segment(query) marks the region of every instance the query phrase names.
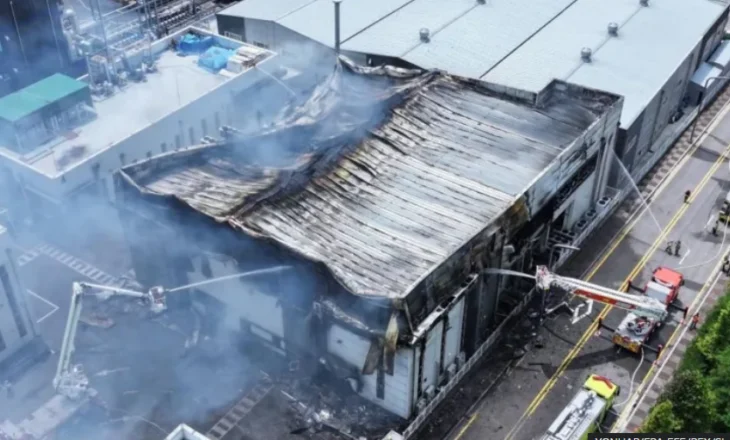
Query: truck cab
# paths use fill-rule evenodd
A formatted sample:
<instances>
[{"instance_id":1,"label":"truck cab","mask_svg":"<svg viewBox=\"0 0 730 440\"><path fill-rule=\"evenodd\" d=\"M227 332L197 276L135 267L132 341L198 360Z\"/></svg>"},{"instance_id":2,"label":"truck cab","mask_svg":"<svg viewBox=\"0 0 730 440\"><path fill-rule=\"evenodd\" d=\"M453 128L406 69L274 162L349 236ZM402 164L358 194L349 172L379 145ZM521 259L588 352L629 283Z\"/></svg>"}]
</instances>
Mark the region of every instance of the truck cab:
<instances>
[{"instance_id":1,"label":"truck cab","mask_svg":"<svg viewBox=\"0 0 730 440\"><path fill-rule=\"evenodd\" d=\"M677 299L681 287L685 282L682 274L666 267L658 267L653 272L651 281L648 282L644 290L645 294L650 297L656 299L669 306Z\"/></svg>"}]
</instances>

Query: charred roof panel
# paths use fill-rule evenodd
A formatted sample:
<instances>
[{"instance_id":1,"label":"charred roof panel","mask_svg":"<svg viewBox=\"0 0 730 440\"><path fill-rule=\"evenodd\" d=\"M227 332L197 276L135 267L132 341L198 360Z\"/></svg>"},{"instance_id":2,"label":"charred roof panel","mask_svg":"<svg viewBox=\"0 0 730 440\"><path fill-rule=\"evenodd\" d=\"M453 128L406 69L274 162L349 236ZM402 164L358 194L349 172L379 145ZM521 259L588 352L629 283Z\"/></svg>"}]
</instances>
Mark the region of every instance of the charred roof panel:
<instances>
[{"instance_id":1,"label":"charred roof panel","mask_svg":"<svg viewBox=\"0 0 730 440\"><path fill-rule=\"evenodd\" d=\"M600 116L603 107L584 98L557 93L539 108L500 98L486 89L483 84L437 72L417 72L383 68L363 69L345 63L316 91L304 106L292 110L269 132L228 143L162 155L121 171L125 180L148 194L177 198L194 209L252 235L271 240L307 258L324 263L343 286L356 295L405 297L416 283L516 204L535 180ZM262 166L258 150L276 148L285 160L273 166Z\"/></svg>"}]
</instances>

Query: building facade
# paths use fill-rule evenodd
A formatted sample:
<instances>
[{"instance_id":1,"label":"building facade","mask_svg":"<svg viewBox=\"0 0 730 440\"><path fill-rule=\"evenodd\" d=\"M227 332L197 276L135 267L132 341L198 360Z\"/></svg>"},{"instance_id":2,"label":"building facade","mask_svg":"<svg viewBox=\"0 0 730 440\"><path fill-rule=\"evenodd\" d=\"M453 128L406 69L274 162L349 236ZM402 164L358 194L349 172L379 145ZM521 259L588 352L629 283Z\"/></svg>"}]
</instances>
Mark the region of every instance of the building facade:
<instances>
[{"instance_id":1,"label":"building facade","mask_svg":"<svg viewBox=\"0 0 730 440\"><path fill-rule=\"evenodd\" d=\"M0 365L11 358L21 349L33 341L37 335L35 324L29 305L26 291L21 281L17 270L15 249L12 243L12 237L4 228L0 227L0 248L3 252L0 256Z\"/></svg>"}]
</instances>

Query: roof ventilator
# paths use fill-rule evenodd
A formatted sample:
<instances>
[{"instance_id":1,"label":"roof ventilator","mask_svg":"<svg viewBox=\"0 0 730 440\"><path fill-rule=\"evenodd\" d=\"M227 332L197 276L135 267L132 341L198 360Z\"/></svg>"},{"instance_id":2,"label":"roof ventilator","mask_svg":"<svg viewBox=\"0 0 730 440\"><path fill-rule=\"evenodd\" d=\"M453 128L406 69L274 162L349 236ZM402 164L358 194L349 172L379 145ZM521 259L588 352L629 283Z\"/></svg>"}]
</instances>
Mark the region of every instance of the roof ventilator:
<instances>
[{"instance_id":1,"label":"roof ventilator","mask_svg":"<svg viewBox=\"0 0 730 440\"><path fill-rule=\"evenodd\" d=\"M584 62L591 62L592 55L592 51L590 48L584 47L581 51L581 57Z\"/></svg>"},{"instance_id":2,"label":"roof ventilator","mask_svg":"<svg viewBox=\"0 0 730 440\"><path fill-rule=\"evenodd\" d=\"M618 32L619 28L618 24L614 22L612 22L608 24L608 33L612 36L618 36Z\"/></svg>"},{"instance_id":3,"label":"roof ventilator","mask_svg":"<svg viewBox=\"0 0 730 440\"><path fill-rule=\"evenodd\" d=\"M477 0L477 3L481 5L485 5L486 4L486 0Z\"/></svg>"},{"instance_id":4,"label":"roof ventilator","mask_svg":"<svg viewBox=\"0 0 730 440\"><path fill-rule=\"evenodd\" d=\"M421 42L426 42L426 43L430 41L430 33L429 29L425 28L421 28L419 32Z\"/></svg>"},{"instance_id":5,"label":"roof ventilator","mask_svg":"<svg viewBox=\"0 0 730 440\"><path fill-rule=\"evenodd\" d=\"M645 7L649 6L649 0L640 0L640 4L641 6L645 6Z\"/></svg>"}]
</instances>

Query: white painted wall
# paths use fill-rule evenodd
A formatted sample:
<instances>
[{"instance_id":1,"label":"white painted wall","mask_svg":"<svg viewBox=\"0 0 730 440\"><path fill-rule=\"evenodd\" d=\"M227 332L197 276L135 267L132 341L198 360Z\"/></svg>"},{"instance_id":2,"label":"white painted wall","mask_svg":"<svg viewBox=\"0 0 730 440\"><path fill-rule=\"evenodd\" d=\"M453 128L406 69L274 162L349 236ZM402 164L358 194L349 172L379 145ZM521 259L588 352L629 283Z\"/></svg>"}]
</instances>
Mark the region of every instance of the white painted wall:
<instances>
[{"instance_id":1,"label":"white painted wall","mask_svg":"<svg viewBox=\"0 0 730 440\"><path fill-rule=\"evenodd\" d=\"M3 342L0 346L0 362L10 357L36 336L35 320L30 310L27 292L18 276L16 264L16 257L12 243L12 237L0 226L0 267L6 271L11 292L6 291L2 283L0 283L0 332ZM14 296L19 318L25 328L25 335L21 335L9 301L9 292Z\"/></svg>"},{"instance_id":2,"label":"white painted wall","mask_svg":"<svg viewBox=\"0 0 730 440\"><path fill-rule=\"evenodd\" d=\"M413 394L412 372L415 365L414 349L410 348L399 348L396 352L394 362L394 375L385 374L385 392L383 400L377 397L377 372L373 374L362 376L363 385L360 395L391 412L404 418L409 418L412 412L414 393ZM338 325L334 325L328 330L327 341L329 352L357 368L362 370L370 345L370 341Z\"/></svg>"},{"instance_id":3,"label":"white painted wall","mask_svg":"<svg viewBox=\"0 0 730 440\"><path fill-rule=\"evenodd\" d=\"M453 363L461 350L464 310L464 300L462 297L448 313L448 326L446 330L446 333L444 349L444 368L446 368Z\"/></svg>"},{"instance_id":4,"label":"white painted wall","mask_svg":"<svg viewBox=\"0 0 730 440\"><path fill-rule=\"evenodd\" d=\"M240 319L243 319L256 326L257 335L271 343L271 339L260 333L261 330L280 338L284 338L284 322L282 310L277 297L259 291L254 283L247 284L237 279L233 279L199 287L198 289L212 296L226 305L225 327L233 332L240 329ZM233 259L227 260L218 260L208 257L213 278L236 274L241 272ZM201 273L202 257L193 258L193 265L195 270L188 275L191 283L209 279Z\"/></svg>"}]
</instances>

